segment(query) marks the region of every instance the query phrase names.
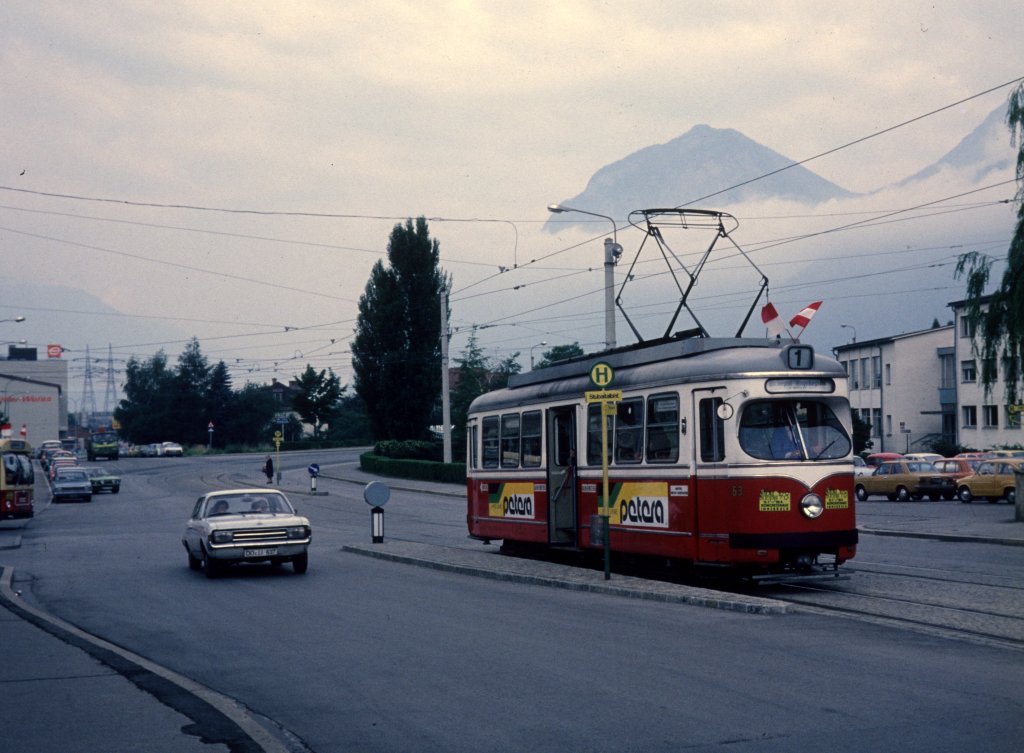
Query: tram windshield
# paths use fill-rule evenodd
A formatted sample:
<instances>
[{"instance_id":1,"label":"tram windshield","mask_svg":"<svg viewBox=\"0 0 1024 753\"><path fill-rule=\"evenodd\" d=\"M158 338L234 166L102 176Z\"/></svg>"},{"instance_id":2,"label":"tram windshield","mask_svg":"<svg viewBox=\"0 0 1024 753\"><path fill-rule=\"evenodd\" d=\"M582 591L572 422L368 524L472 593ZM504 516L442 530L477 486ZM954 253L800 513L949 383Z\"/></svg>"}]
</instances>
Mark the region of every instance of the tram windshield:
<instances>
[{"instance_id":1,"label":"tram windshield","mask_svg":"<svg viewBox=\"0 0 1024 753\"><path fill-rule=\"evenodd\" d=\"M753 401L744 407L739 429L739 440L744 452L756 458L770 460L796 459L801 460L830 460L846 457L852 449L849 436L830 407L822 401L774 399Z\"/></svg>"}]
</instances>

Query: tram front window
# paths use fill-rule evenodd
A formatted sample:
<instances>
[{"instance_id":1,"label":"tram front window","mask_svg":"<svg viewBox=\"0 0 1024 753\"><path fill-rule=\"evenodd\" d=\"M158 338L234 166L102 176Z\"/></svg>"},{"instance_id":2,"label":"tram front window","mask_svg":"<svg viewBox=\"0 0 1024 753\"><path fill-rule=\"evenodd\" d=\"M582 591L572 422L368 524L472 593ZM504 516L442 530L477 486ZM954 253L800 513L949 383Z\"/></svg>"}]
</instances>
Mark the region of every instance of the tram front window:
<instances>
[{"instance_id":1,"label":"tram front window","mask_svg":"<svg viewBox=\"0 0 1024 753\"><path fill-rule=\"evenodd\" d=\"M851 445L849 436L832 410L826 403L812 400L761 400L752 402L745 406L739 427L739 440L744 452L756 458L768 460L798 459L803 460L831 460L845 457L850 453Z\"/></svg>"}]
</instances>

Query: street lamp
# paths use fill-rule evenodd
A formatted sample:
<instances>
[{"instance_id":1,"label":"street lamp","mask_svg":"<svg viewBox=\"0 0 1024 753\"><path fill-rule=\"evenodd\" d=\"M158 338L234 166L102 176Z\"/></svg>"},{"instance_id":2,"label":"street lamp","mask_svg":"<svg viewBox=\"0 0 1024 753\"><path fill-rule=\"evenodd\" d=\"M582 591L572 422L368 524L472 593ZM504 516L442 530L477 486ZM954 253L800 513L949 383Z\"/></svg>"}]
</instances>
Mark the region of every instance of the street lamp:
<instances>
[{"instance_id":1,"label":"street lamp","mask_svg":"<svg viewBox=\"0 0 1024 753\"><path fill-rule=\"evenodd\" d=\"M617 227L615 222L611 217L601 214L565 206L560 204L552 204L547 207L549 212L554 213L574 212L602 218L611 222L613 230L613 238L604 240L605 254L604 264L605 276L605 347L609 350L616 347L614 304L614 266L622 252L622 248L617 242Z\"/></svg>"},{"instance_id":2,"label":"street lamp","mask_svg":"<svg viewBox=\"0 0 1024 753\"><path fill-rule=\"evenodd\" d=\"M534 368L534 349L537 347L547 346L547 341L541 341L541 342L530 347L530 364L531 372Z\"/></svg>"},{"instance_id":3,"label":"street lamp","mask_svg":"<svg viewBox=\"0 0 1024 753\"><path fill-rule=\"evenodd\" d=\"M845 324L841 324L840 327L843 328L848 328L853 331L852 342L856 343L857 340L856 329L853 325Z\"/></svg>"}]
</instances>

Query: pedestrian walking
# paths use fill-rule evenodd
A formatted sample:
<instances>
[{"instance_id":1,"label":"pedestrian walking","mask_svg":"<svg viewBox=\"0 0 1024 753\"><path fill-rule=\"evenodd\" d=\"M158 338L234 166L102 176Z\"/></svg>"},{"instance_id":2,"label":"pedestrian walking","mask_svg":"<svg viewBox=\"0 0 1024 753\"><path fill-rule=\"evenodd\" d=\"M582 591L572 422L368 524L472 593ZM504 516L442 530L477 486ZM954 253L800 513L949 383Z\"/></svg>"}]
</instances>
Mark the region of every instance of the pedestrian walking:
<instances>
[{"instance_id":1,"label":"pedestrian walking","mask_svg":"<svg viewBox=\"0 0 1024 753\"><path fill-rule=\"evenodd\" d=\"M272 484L273 480L274 472L274 466L273 461L270 455L268 455L265 462L263 467L263 471L267 478L267 484Z\"/></svg>"}]
</instances>

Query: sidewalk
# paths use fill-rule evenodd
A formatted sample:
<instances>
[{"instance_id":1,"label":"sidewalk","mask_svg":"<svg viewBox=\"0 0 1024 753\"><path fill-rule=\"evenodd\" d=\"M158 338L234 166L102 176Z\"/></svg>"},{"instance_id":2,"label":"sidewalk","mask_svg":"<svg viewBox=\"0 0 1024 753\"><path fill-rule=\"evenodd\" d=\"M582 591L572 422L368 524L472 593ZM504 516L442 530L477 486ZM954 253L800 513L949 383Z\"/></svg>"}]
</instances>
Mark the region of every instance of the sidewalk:
<instances>
[{"instance_id":1,"label":"sidewalk","mask_svg":"<svg viewBox=\"0 0 1024 753\"><path fill-rule=\"evenodd\" d=\"M295 753L297 747L278 731L249 715L238 703L32 607L20 598L18 574L0 564L0 615L0 642L4 647L4 659L0 664L0 687L5 690L4 750L61 753L73 748L78 753L216 753L229 750L247 753ZM477 549L457 549L387 540L384 544L345 547L345 551L455 572L528 583L763 614L787 613L789 605L777 601L616 575L606 582L600 572L499 555L496 546ZM857 505L862 540L872 535L918 537L1024 547L1024 522L1015 522L1015 507L1006 504L866 501ZM377 479L396 489L462 497L463 486L385 479L355 471L334 477L321 477L320 488L333 482L363 484ZM4 549L20 546L19 527L0 527L0 563ZM283 490L294 496L310 495L310 487L296 476L296 484L284 478Z\"/></svg>"}]
</instances>

